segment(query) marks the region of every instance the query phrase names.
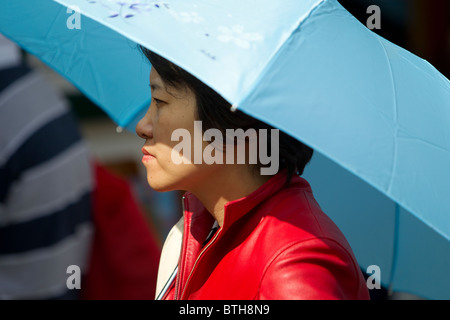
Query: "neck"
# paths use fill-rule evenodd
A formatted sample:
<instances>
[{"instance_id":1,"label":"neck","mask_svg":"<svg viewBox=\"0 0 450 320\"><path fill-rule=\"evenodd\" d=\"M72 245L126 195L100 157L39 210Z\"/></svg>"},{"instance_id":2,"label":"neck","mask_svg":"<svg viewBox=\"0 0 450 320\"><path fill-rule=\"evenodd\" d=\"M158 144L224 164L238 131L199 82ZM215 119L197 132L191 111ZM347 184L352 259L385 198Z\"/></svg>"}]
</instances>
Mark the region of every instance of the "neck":
<instances>
[{"instance_id":1,"label":"neck","mask_svg":"<svg viewBox=\"0 0 450 320\"><path fill-rule=\"evenodd\" d=\"M263 176L252 173L247 166L229 166L229 170L221 170L219 175L202 184L198 189L191 191L202 203L218 223L221 228L224 221L224 207L226 203L246 196L253 192L270 179L270 176Z\"/></svg>"}]
</instances>

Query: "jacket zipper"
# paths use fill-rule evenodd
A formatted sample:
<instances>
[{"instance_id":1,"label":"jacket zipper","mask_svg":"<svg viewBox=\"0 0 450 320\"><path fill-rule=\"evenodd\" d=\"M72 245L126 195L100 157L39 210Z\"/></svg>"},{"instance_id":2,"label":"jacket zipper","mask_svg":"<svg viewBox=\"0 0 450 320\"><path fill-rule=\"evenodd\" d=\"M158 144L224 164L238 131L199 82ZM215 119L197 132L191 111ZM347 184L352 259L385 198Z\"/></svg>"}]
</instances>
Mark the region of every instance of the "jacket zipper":
<instances>
[{"instance_id":1,"label":"jacket zipper","mask_svg":"<svg viewBox=\"0 0 450 320\"><path fill-rule=\"evenodd\" d=\"M221 227L216 233L209 243L204 247L198 256L187 279L182 292L178 300L181 300L183 296L193 273L194 272L198 262L204 253L215 241L219 235L221 231Z\"/></svg>"}]
</instances>

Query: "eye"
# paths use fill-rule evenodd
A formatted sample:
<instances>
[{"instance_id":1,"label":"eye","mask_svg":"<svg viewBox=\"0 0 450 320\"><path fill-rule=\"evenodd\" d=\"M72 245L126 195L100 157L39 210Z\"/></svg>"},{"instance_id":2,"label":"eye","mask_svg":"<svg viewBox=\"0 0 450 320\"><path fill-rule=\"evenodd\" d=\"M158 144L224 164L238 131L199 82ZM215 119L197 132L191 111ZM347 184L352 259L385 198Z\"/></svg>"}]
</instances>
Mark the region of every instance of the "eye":
<instances>
[{"instance_id":1,"label":"eye","mask_svg":"<svg viewBox=\"0 0 450 320\"><path fill-rule=\"evenodd\" d=\"M157 107L158 107L162 106L165 102L159 99L153 97L152 99L153 99Z\"/></svg>"}]
</instances>

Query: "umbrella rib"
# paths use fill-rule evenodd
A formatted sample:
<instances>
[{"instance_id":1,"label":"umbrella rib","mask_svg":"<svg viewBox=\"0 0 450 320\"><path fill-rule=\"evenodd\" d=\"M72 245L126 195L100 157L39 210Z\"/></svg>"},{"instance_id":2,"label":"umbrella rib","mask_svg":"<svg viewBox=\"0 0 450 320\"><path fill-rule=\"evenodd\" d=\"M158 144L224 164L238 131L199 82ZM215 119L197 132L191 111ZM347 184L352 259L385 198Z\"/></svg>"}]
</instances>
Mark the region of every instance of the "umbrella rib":
<instances>
[{"instance_id":1,"label":"umbrella rib","mask_svg":"<svg viewBox=\"0 0 450 320\"><path fill-rule=\"evenodd\" d=\"M391 80L391 84L393 97L393 103L394 109L393 116L394 114L395 132L393 144L394 149L391 169L389 182L387 186L386 193L390 194L394 179L394 172L397 161L397 148L398 146L397 142L399 129L398 122L398 104L396 91L396 87L394 79L394 75L392 71L392 65L388 54L386 49L384 45L378 36L374 34L375 39L377 40L384 52L389 68L389 72Z\"/></svg>"},{"instance_id":2,"label":"umbrella rib","mask_svg":"<svg viewBox=\"0 0 450 320\"><path fill-rule=\"evenodd\" d=\"M391 80L391 84L393 96L394 115L395 131L393 146L394 149L391 169L390 178L387 188L387 194L390 194L394 180L394 174L395 166L397 162L397 149L398 145L397 142L399 129L398 122L398 105L395 82L390 59L386 49L379 37L375 34L374 36L382 48L386 58L389 69L389 72ZM388 288L389 295L391 295L393 290L393 283L395 275L397 263L398 250L399 234L399 224L400 206L396 201L395 204L394 229L394 241L393 246L391 267Z\"/></svg>"}]
</instances>

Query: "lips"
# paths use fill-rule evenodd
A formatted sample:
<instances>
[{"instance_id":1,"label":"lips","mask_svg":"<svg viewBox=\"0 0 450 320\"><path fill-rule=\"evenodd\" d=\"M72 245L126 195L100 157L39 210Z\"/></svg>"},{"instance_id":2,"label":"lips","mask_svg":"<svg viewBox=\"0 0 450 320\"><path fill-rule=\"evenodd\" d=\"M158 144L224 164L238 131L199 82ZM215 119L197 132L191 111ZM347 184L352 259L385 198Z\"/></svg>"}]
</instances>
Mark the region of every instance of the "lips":
<instances>
[{"instance_id":1,"label":"lips","mask_svg":"<svg viewBox=\"0 0 450 320\"><path fill-rule=\"evenodd\" d=\"M153 159L155 159L155 156L154 156L148 152L145 148L140 149L142 150L143 155L142 162L147 162Z\"/></svg>"}]
</instances>

